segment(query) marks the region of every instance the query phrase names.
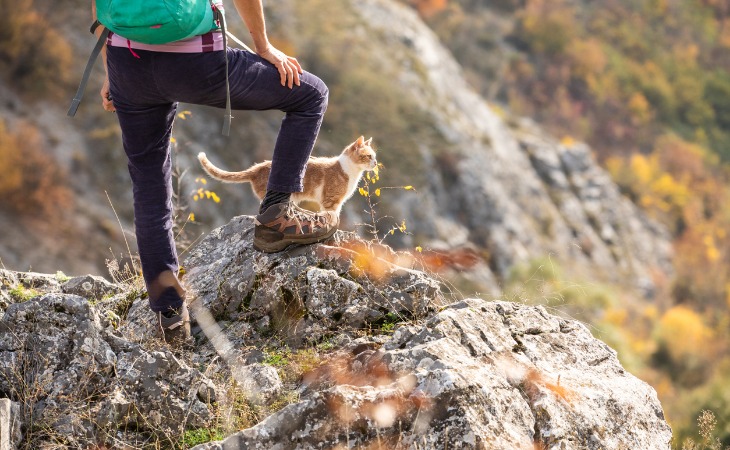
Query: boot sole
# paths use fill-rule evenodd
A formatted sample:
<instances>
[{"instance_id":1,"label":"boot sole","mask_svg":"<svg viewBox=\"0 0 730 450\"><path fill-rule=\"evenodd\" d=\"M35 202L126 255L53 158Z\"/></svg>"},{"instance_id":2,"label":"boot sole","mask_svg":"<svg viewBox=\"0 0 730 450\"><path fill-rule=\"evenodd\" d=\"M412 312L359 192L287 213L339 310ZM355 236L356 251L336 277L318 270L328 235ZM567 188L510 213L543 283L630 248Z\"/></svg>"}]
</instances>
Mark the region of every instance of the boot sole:
<instances>
[{"instance_id":1,"label":"boot sole","mask_svg":"<svg viewBox=\"0 0 730 450\"><path fill-rule=\"evenodd\" d=\"M266 253L276 253L282 251L291 245L296 244L305 245L320 242L331 237L337 231L337 227L334 227L324 235L316 237L295 239L295 238L284 239L273 242L267 242L255 237L253 241L253 247L257 250Z\"/></svg>"}]
</instances>

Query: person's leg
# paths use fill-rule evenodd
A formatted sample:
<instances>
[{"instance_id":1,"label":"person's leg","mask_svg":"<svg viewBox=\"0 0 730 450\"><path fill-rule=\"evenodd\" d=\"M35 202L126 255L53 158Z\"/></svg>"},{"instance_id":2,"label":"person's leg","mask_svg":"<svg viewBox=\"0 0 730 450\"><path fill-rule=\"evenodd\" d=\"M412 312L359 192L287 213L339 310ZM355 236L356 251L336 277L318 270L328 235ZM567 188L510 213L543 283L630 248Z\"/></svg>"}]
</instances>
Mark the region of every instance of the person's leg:
<instances>
[{"instance_id":1,"label":"person's leg","mask_svg":"<svg viewBox=\"0 0 730 450\"><path fill-rule=\"evenodd\" d=\"M285 112L272 157L272 168L267 189L284 193L298 192L303 189L303 178L307 162L319 132L328 101L328 89L322 80L306 71L300 76L301 84L290 89L281 85L277 69L257 55L245 51L228 48L232 109L237 110L280 110ZM193 56L189 69L182 73L174 61L180 57L170 53L168 65L158 64L161 84L168 92L169 98L182 102L207 105L221 108L225 107L226 98L225 83L225 63L222 52L212 52ZM205 84L201 84L200 80L205 80Z\"/></svg>"},{"instance_id":2,"label":"person's leg","mask_svg":"<svg viewBox=\"0 0 730 450\"><path fill-rule=\"evenodd\" d=\"M133 187L135 223L138 250L152 310L156 312L162 312L178 308L182 305L184 293L177 282L178 260L173 233L173 218L170 139L172 126L176 111L176 104L164 104L158 106L135 109L117 106L117 113L122 131L124 147L128 157L128 167Z\"/></svg>"},{"instance_id":3,"label":"person's leg","mask_svg":"<svg viewBox=\"0 0 730 450\"><path fill-rule=\"evenodd\" d=\"M256 220L253 244L256 249L266 252L278 252L292 244L307 244L321 241L328 238L337 230L339 217L331 212L316 213L298 208L289 202L289 193L301 191L307 163L319 131L328 100L328 89L320 79L305 71L300 77L301 84L290 89L280 84L280 77L275 67L255 54L234 49L228 49L232 109L240 110L280 110L286 113L280 129L272 158L272 166L265 197ZM190 65L184 73L177 69L178 56L169 55L168 64L159 64L159 85L169 90L170 99L224 108L226 100L225 79L225 63L222 51L192 56L199 63ZM206 80L207 86L201 84L200 80Z\"/></svg>"},{"instance_id":4,"label":"person's leg","mask_svg":"<svg viewBox=\"0 0 730 450\"><path fill-rule=\"evenodd\" d=\"M154 55L150 52L140 52L141 59L134 58L126 49L110 48L108 52L108 62L111 92L122 132L123 146L128 158L128 167L133 189L136 238L143 274L147 287L150 306L153 311L170 315L183 307L185 293L177 279L178 261L172 228L172 196L170 138L177 104L165 101L156 90L152 79Z\"/></svg>"}]
</instances>

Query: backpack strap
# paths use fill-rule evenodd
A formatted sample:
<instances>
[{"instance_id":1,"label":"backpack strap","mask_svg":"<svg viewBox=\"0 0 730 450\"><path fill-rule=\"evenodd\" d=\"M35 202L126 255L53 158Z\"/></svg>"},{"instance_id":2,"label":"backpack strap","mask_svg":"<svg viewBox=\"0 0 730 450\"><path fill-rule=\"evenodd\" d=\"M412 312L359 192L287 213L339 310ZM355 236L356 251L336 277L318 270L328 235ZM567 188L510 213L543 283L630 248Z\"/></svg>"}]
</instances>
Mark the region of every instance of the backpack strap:
<instances>
[{"instance_id":1,"label":"backpack strap","mask_svg":"<svg viewBox=\"0 0 730 450\"><path fill-rule=\"evenodd\" d=\"M214 6L215 12L221 27L223 42L226 71L226 110L224 118L224 122L222 132L223 136L229 136L231 124L232 116L230 95L229 72L229 68L227 52L227 35L225 17L224 13L216 6Z\"/></svg>"},{"instance_id":2,"label":"backpack strap","mask_svg":"<svg viewBox=\"0 0 730 450\"><path fill-rule=\"evenodd\" d=\"M109 30L105 27L100 36L90 56L83 74L81 82L74 98L67 113L68 117L74 117L80 104L91 73L91 71L96 60L104 45L109 34Z\"/></svg>"},{"instance_id":3,"label":"backpack strap","mask_svg":"<svg viewBox=\"0 0 730 450\"><path fill-rule=\"evenodd\" d=\"M255 52L239 39L233 34L229 31L227 31L226 34L228 38L229 38L237 44L242 48L249 52L253 54L257 54Z\"/></svg>"}]
</instances>

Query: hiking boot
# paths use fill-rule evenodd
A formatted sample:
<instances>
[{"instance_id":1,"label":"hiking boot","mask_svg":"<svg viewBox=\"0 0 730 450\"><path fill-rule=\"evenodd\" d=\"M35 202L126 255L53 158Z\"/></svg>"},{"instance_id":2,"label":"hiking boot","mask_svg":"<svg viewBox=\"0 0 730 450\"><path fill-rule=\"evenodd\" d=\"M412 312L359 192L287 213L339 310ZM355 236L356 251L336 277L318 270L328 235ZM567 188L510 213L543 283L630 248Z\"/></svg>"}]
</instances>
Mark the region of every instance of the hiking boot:
<instances>
[{"instance_id":1,"label":"hiking boot","mask_svg":"<svg viewBox=\"0 0 730 450\"><path fill-rule=\"evenodd\" d=\"M291 202L274 204L268 208L262 213L256 216L253 245L255 249L267 253L279 252L292 244L309 244L322 241L332 236L338 228L338 216L333 211L313 212L300 208Z\"/></svg>"},{"instance_id":2,"label":"hiking boot","mask_svg":"<svg viewBox=\"0 0 730 450\"><path fill-rule=\"evenodd\" d=\"M185 302L180 308L163 312L156 312L159 325L164 341L174 347L178 348L192 343L189 313Z\"/></svg>"}]
</instances>

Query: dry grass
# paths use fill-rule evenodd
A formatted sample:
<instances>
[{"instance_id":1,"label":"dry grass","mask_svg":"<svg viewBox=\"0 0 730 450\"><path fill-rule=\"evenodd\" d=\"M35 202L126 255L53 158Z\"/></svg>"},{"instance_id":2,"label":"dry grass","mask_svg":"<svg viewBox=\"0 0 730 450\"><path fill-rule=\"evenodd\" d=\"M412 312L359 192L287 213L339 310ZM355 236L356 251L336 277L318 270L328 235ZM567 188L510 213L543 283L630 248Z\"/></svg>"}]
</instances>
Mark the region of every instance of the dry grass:
<instances>
[{"instance_id":1,"label":"dry grass","mask_svg":"<svg viewBox=\"0 0 730 450\"><path fill-rule=\"evenodd\" d=\"M682 445L682 450L730 450L730 446L724 447L719 438L713 436L716 432L717 420L713 412L704 409L697 420L699 431L702 441L700 442L696 442L690 438L686 439Z\"/></svg>"}]
</instances>

